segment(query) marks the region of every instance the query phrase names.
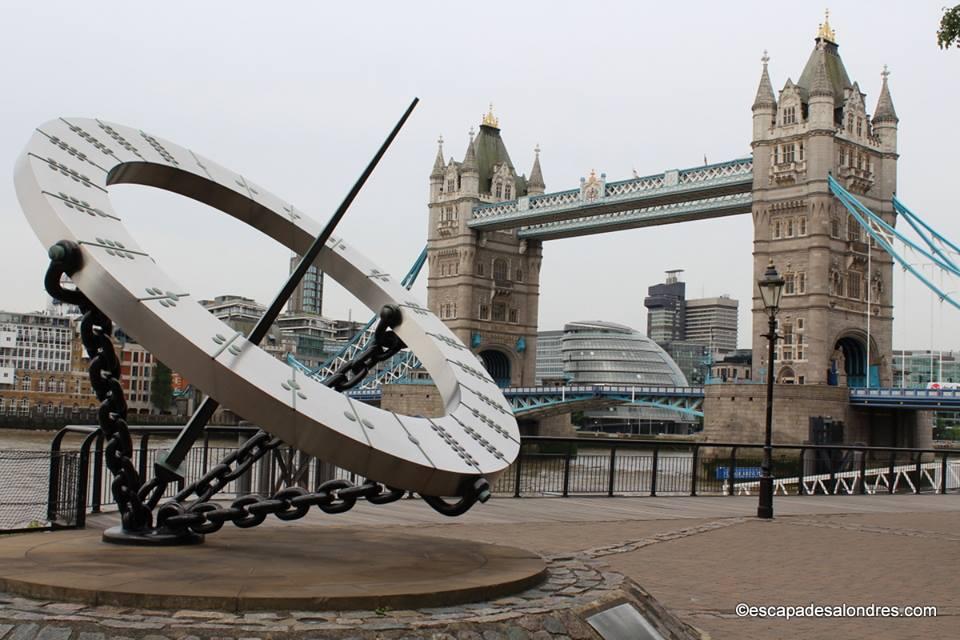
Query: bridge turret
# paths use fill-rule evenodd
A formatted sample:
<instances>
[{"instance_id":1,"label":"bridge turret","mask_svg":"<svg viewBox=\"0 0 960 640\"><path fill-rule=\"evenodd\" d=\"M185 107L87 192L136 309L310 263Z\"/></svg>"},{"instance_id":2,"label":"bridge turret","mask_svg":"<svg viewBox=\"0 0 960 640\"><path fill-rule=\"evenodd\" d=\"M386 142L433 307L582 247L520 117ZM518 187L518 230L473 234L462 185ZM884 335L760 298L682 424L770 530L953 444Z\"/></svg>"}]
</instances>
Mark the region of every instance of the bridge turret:
<instances>
[{"instance_id":1,"label":"bridge turret","mask_svg":"<svg viewBox=\"0 0 960 640\"><path fill-rule=\"evenodd\" d=\"M826 63L825 45L821 42L817 44L814 78L809 90L808 113L809 126L811 130L824 130L832 134L835 127L835 108L834 91L829 78Z\"/></svg>"},{"instance_id":2,"label":"bridge turret","mask_svg":"<svg viewBox=\"0 0 960 640\"><path fill-rule=\"evenodd\" d=\"M446 172L446 164L443 158L443 137L438 138L438 149L433 168L430 175L430 200L436 200L439 196L443 187L444 176Z\"/></svg>"},{"instance_id":3,"label":"bridge turret","mask_svg":"<svg viewBox=\"0 0 960 640\"><path fill-rule=\"evenodd\" d=\"M881 141L882 152L895 154L897 150L897 130L899 119L894 108L888 85L888 78L890 74L885 64L882 74L882 86L872 121L874 131Z\"/></svg>"},{"instance_id":4,"label":"bridge turret","mask_svg":"<svg viewBox=\"0 0 960 640\"><path fill-rule=\"evenodd\" d=\"M765 49L762 59L763 68L756 97L752 107L753 113L753 141L764 140L769 137L771 128L774 123L777 107L776 99L772 87L768 72L768 63L770 59Z\"/></svg>"},{"instance_id":5,"label":"bridge turret","mask_svg":"<svg viewBox=\"0 0 960 640\"><path fill-rule=\"evenodd\" d=\"M474 139L473 128L471 127L469 134L469 140L468 144L461 167L461 176L460 191L465 195L477 196L479 192L479 171L477 163Z\"/></svg>"},{"instance_id":6,"label":"bridge turret","mask_svg":"<svg viewBox=\"0 0 960 640\"><path fill-rule=\"evenodd\" d=\"M540 164L540 148L538 144L534 149L535 153L535 158L527 184L527 195L542 195L545 191L545 185Z\"/></svg>"}]
</instances>

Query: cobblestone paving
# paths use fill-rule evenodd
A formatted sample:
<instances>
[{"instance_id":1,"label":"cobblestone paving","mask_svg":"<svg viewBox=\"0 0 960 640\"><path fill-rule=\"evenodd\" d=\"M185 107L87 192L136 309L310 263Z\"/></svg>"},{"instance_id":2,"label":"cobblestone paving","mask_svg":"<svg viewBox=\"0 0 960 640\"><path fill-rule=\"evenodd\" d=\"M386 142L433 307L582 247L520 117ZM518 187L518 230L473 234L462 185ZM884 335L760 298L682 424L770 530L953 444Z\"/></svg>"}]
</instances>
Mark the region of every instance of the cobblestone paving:
<instances>
[{"instance_id":1,"label":"cobblestone paving","mask_svg":"<svg viewBox=\"0 0 960 640\"><path fill-rule=\"evenodd\" d=\"M585 640L597 637L575 614L576 609L619 596L625 579L623 575L606 569L598 562L567 556L549 559L549 579L537 587L508 598L453 607L410 610L342 611L308 611L233 613L188 610L158 611L33 600L0 593L0 640L174 640L234 640L247 640L273 638L375 638L403 640Z\"/></svg>"}]
</instances>

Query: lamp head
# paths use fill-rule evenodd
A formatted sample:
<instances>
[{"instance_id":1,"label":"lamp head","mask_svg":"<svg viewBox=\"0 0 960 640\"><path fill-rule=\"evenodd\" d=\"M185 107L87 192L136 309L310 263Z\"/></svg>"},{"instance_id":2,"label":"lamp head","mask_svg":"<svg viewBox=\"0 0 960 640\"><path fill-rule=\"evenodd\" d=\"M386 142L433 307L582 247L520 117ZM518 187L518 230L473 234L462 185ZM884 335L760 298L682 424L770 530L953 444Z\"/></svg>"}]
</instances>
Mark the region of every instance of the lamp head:
<instances>
[{"instance_id":1,"label":"lamp head","mask_svg":"<svg viewBox=\"0 0 960 640\"><path fill-rule=\"evenodd\" d=\"M771 259L764 274L758 282L758 286L762 303L767 312L774 314L779 310L780 302L785 282L776 269Z\"/></svg>"}]
</instances>

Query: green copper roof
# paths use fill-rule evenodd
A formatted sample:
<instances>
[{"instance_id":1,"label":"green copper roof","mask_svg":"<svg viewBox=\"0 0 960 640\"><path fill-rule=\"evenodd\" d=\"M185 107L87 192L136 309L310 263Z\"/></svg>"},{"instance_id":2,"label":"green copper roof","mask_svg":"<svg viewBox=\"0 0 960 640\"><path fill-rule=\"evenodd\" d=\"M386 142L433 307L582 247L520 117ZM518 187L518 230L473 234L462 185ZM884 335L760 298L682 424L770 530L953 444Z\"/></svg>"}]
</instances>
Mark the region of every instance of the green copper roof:
<instances>
[{"instance_id":1,"label":"green copper roof","mask_svg":"<svg viewBox=\"0 0 960 640\"><path fill-rule=\"evenodd\" d=\"M493 169L495 165L502 162L507 164L516 173L514 167L501 137L499 129L486 125L481 125L480 130L473 143L479 177L479 189L481 193L490 193Z\"/></svg>"},{"instance_id":2,"label":"green copper roof","mask_svg":"<svg viewBox=\"0 0 960 640\"><path fill-rule=\"evenodd\" d=\"M835 103L839 108L844 102L844 90L852 85L839 54L837 45L827 41L823 41L827 77L833 89ZM811 54L801 75L796 84L800 88L803 99L807 99L814 83L818 64L818 51L816 47Z\"/></svg>"}]
</instances>

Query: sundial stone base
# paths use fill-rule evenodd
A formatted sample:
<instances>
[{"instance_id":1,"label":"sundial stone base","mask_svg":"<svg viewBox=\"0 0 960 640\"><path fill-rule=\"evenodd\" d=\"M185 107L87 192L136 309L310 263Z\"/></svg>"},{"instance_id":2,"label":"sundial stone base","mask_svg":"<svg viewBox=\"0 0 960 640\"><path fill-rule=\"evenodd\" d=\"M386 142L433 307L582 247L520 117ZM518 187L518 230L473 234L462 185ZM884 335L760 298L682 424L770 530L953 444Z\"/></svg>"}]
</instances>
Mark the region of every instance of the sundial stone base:
<instances>
[{"instance_id":1,"label":"sundial stone base","mask_svg":"<svg viewBox=\"0 0 960 640\"><path fill-rule=\"evenodd\" d=\"M50 636L65 640L89 640L92 632L104 640L212 640L216 638L370 640L601 640L628 639L703 640L706 636L674 616L639 585L588 554L558 555L542 559L520 549L437 538L378 534L355 529L285 526L243 531L227 530L208 537L205 546L169 548L171 562L151 562L169 551L161 547L120 548L99 543L97 535L85 532L32 533L0 539L0 638L8 629L17 637ZM153 576L152 598L132 598L130 586ZM88 594L86 602L65 598L64 579ZM439 564L416 580L410 570L419 562ZM610 622L645 620L619 631ZM142 558L122 569L119 558ZM339 596L325 599L310 589L319 589ZM140 567L152 572L141 579L135 576ZM642 635L641 627L657 634ZM103 600L88 599L97 592ZM222 594L230 580L234 587ZM490 563L477 566L482 557Z\"/></svg>"},{"instance_id":2,"label":"sundial stone base","mask_svg":"<svg viewBox=\"0 0 960 640\"><path fill-rule=\"evenodd\" d=\"M228 526L199 546L121 546L102 543L100 531L84 530L18 535L0 539L0 590L21 595L92 604L167 609L185 608L236 611L320 608L338 610L445 606L505 596L538 584L546 575L545 561L532 552L505 546L419 536L399 536L358 529L281 526L242 530Z\"/></svg>"}]
</instances>

